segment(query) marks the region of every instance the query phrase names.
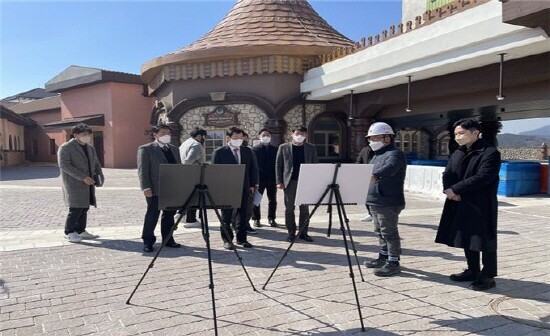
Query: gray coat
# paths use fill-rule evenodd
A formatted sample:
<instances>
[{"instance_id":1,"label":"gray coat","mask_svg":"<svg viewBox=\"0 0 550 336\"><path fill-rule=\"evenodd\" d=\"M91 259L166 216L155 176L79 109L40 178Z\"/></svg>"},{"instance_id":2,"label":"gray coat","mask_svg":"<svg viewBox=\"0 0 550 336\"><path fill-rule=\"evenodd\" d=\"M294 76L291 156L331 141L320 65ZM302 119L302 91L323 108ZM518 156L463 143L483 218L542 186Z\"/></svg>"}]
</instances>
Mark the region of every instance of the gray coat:
<instances>
[{"instance_id":1,"label":"gray coat","mask_svg":"<svg viewBox=\"0 0 550 336\"><path fill-rule=\"evenodd\" d=\"M280 145L277 153L276 164L276 184L283 183L284 187L286 188L290 182L292 176L293 168L292 147L292 143L286 143L281 145ZM308 143L304 143L304 153L305 163L318 163L318 159L316 150L313 144Z\"/></svg>"},{"instance_id":2,"label":"gray coat","mask_svg":"<svg viewBox=\"0 0 550 336\"><path fill-rule=\"evenodd\" d=\"M183 142L179 149L180 157L183 164L201 164L206 162L206 156L204 146L198 141L193 138L189 138Z\"/></svg>"},{"instance_id":3,"label":"gray coat","mask_svg":"<svg viewBox=\"0 0 550 336\"><path fill-rule=\"evenodd\" d=\"M380 206L405 206L404 187L404 183L406 172L406 158L403 152L395 147L392 143L374 152L374 156L370 162L373 166L373 175L375 182L370 184L367 199L367 205Z\"/></svg>"},{"instance_id":4,"label":"gray coat","mask_svg":"<svg viewBox=\"0 0 550 336\"><path fill-rule=\"evenodd\" d=\"M159 185L159 174L160 164L168 164L166 157L160 145L156 142L152 142L141 146L138 149L137 162L138 160L138 174L141 190L151 189L154 196L158 195ZM176 161L176 163L181 164L178 148L172 145L168 145Z\"/></svg>"},{"instance_id":5,"label":"gray coat","mask_svg":"<svg viewBox=\"0 0 550 336\"><path fill-rule=\"evenodd\" d=\"M71 208L87 208L91 205L96 206L95 193L95 187L86 185L83 181L84 177L89 177L93 178L94 173L101 176L101 181L104 181L102 169L93 146L86 145L90 166L92 170L91 173L84 151L75 139L71 140L61 145L58 151L58 164L60 168L63 187L63 191L66 205Z\"/></svg>"}]
</instances>

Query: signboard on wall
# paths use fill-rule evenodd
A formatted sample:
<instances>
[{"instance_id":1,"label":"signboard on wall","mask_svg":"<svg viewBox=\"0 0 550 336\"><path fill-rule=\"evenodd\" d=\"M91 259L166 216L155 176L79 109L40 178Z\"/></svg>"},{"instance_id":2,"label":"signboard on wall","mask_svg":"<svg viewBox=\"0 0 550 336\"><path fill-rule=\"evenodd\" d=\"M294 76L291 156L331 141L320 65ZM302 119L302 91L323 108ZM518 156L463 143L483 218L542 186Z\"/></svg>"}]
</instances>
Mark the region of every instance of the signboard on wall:
<instances>
[{"instance_id":1,"label":"signboard on wall","mask_svg":"<svg viewBox=\"0 0 550 336\"><path fill-rule=\"evenodd\" d=\"M217 106L213 111L205 115L205 126L222 127L226 127L238 124L238 116L239 112L233 112L229 110L223 106Z\"/></svg>"},{"instance_id":2,"label":"signboard on wall","mask_svg":"<svg viewBox=\"0 0 550 336\"><path fill-rule=\"evenodd\" d=\"M434 10L438 8L442 7L453 2L455 0L427 0L427 10Z\"/></svg>"}]
</instances>

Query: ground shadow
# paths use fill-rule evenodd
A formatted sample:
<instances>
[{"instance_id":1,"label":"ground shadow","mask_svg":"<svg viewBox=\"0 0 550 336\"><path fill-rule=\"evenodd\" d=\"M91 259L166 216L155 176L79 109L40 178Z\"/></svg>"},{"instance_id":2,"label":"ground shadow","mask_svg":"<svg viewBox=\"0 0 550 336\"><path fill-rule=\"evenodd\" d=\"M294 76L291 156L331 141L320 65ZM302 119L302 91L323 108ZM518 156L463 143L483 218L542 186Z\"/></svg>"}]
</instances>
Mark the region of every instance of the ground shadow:
<instances>
[{"instance_id":1,"label":"ground shadow","mask_svg":"<svg viewBox=\"0 0 550 336\"><path fill-rule=\"evenodd\" d=\"M550 285L549 283L515 279L505 278L501 276L495 278L497 285L496 287L489 290L487 292L495 294L500 294L507 297L522 299L530 299L547 303L547 296L550 291ZM402 267L402 272L399 276L414 278L446 285L461 287L464 287L464 290L473 291L468 288L469 282L454 282L449 279L449 274L442 274L406 267Z\"/></svg>"},{"instance_id":2,"label":"ground shadow","mask_svg":"<svg viewBox=\"0 0 550 336\"><path fill-rule=\"evenodd\" d=\"M423 228L432 230L436 231L438 229L438 225L434 224L428 224L408 223L399 223L399 226L407 226L412 227ZM498 230L497 231L498 234L518 235L519 235L519 233L514 231Z\"/></svg>"},{"instance_id":3,"label":"ground shadow","mask_svg":"<svg viewBox=\"0 0 550 336\"><path fill-rule=\"evenodd\" d=\"M111 239L95 238L97 239L83 240L76 244L92 247L103 248L121 251L139 253L147 257L154 257L157 251L161 246L160 242L154 245L155 251L151 253L147 253L143 252L143 243L138 241L132 240ZM185 249L179 248L171 248L165 247L161 252L158 258L173 258L180 257L186 255Z\"/></svg>"},{"instance_id":4,"label":"ground shadow","mask_svg":"<svg viewBox=\"0 0 550 336\"><path fill-rule=\"evenodd\" d=\"M431 322L457 331L472 333L476 335L495 335L495 328L506 325L508 330L513 328L509 325L510 321L523 325L530 327L525 327L526 330L518 331L522 334L526 334L535 331L540 330L547 333L550 326L543 328L532 325L533 321L520 318L514 318L514 320L510 320L503 316L499 315L491 315L493 316L475 317L471 317L459 319L435 320ZM546 331L542 330L546 329Z\"/></svg>"},{"instance_id":5,"label":"ground shadow","mask_svg":"<svg viewBox=\"0 0 550 336\"><path fill-rule=\"evenodd\" d=\"M2 167L0 170L0 181L30 180L35 179L39 179L58 178L60 174L59 167L51 165L47 165L43 166L14 166ZM22 168L24 169L22 174Z\"/></svg>"},{"instance_id":6,"label":"ground shadow","mask_svg":"<svg viewBox=\"0 0 550 336\"><path fill-rule=\"evenodd\" d=\"M4 279L0 278L0 294L7 294L9 293L9 289Z\"/></svg>"}]
</instances>

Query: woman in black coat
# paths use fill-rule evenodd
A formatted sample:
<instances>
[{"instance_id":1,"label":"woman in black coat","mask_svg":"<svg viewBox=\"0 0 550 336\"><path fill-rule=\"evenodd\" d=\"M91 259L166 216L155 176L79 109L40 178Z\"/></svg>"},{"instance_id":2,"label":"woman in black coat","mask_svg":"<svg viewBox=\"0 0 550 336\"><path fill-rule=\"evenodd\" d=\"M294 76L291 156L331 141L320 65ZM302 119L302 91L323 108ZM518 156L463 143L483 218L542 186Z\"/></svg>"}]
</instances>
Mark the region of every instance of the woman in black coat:
<instances>
[{"instance_id":1,"label":"woman in black coat","mask_svg":"<svg viewBox=\"0 0 550 336\"><path fill-rule=\"evenodd\" d=\"M499 151L484 140L478 138L481 130L479 122L471 119L463 119L455 123L455 138L460 146L451 156L443 175L444 192L447 196L435 241L453 247L464 248L468 268L461 273L451 275L450 279L454 281L472 281L471 288L475 290L485 290L496 286L494 278L497 274L497 214L498 208L497 193L501 160ZM482 252L483 270L480 270L480 252Z\"/></svg>"}]
</instances>

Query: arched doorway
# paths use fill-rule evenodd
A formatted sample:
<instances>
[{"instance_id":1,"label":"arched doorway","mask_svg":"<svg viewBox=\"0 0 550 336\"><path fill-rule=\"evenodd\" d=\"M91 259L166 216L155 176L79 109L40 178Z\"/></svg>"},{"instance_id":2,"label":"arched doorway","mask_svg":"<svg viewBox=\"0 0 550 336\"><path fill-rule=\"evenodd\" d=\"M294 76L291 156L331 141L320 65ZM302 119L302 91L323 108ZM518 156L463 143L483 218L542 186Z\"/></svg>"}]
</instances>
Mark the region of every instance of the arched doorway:
<instances>
[{"instance_id":1,"label":"arched doorway","mask_svg":"<svg viewBox=\"0 0 550 336\"><path fill-rule=\"evenodd\" d=\"M339 116L335 114L325 114L312 121L310 140L316 147L318 157L320 162L346 162L349 156L347 141L347 133L343 119Z\"/></svg>"}]
</instances>

